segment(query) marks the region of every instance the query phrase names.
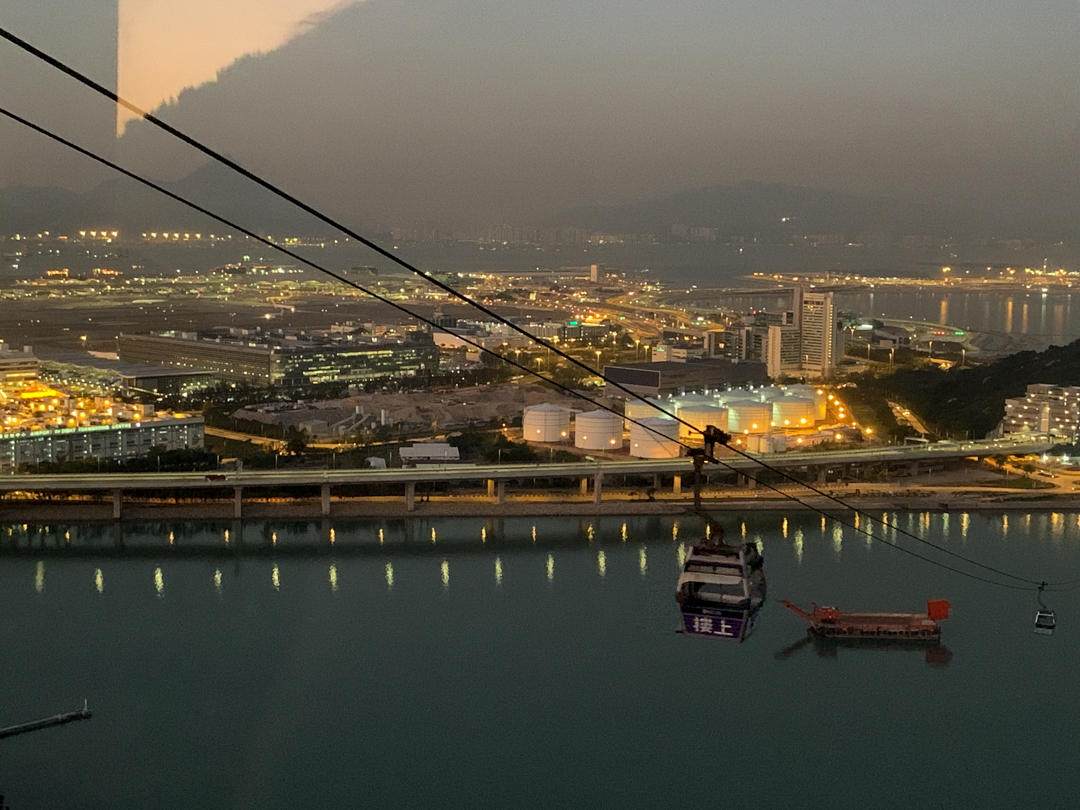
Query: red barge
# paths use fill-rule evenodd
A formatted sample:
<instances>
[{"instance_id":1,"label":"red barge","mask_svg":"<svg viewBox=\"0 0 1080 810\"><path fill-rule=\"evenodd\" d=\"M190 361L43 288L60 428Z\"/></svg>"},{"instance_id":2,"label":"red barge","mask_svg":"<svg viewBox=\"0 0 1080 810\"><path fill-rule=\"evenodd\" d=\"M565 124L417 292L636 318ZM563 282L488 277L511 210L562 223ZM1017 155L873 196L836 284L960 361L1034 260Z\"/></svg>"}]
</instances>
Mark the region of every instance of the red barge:
<instances>
[{"instance_id":1,"label":"red barge","mask_svg":"<svg viewBox=\"0 0 1080 810\"><path fill-rule=\"evenodd\" d=\"M823 638L852 640L885 641L908 641L934 644L940 642L941 630L938 621L948 618L951 608L950 602L941 599L927 600L927 610L925 614L902 613L866 613L844 612L835 607L822 607L814 604L809 612L802 609L786 600L779 600L781 604L807 621L812 633Z\"/></svg>"}]
</instances>

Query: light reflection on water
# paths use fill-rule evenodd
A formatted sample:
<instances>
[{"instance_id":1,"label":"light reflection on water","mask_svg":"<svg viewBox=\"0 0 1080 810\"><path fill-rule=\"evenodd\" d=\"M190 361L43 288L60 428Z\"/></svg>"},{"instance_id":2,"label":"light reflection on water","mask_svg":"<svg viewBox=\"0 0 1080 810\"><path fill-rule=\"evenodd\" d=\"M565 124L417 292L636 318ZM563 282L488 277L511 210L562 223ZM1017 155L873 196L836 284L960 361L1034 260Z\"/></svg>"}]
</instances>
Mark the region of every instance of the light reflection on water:
<instances>
[{"instance_id":1,"label":"light reflection on water","mask_svg":"<svg viewBox=\"0 0 1080 810\"><path fill-rule=\"evenodd\" d=\"M1054 772L1059 795L1076 795L1080 780L1053 735L1080 722L1080 710L1069 700L1047 702L1016 686L1028 672L1065 684L1080 662L1077 593L1054 597L1061 625L1052 640L1031 634L1032 595L990 590L899 554L870 552L865 543L842 544L843 526L810 513L742 514L748 537L765 546L770 595L851 609L918 610L930 596L946 596L958 609L944 631L956 663L947 670L927 668L921 655L842 648L832 661L805 652L780 661L773 655L805 637L804 623L775 604L767 605L751 638L741 647L677 637L673 589L687 547L704 529L698 520L649 517L576 520L437 521L438 546L430 546L428 522L410 533L402 522L333 521L338 542L330 549L324 524L307 521L235 526L226 552L220 525L124 526L120 553L112 527L15 528L0 553L19 543L0 566L0 615L18 618L3 629L13 690L0 714L14 722L55 712L56 695L84 686L101 708L87 728L57 730L5 750L4 789L24 797L18 805L72 808L87 804L33 766L43 757L62 757L71 780L111 807L235 806L235 787L255 772L274 773L257 806L347 806L466 806L485 773L517 773L490 806L576 806L597 787L626 807L664 807L685 788L685 750L670 743L695 722L714 729L731 717L727 701L702 701L701 678L723 673L757 709L744 733L762 773L760 806L804 806L808 789L827 806L986 806L962 798L986 780L1009 787L1016 806L1051 806L1032 793L1041 782L1007 764L1028 744ZM983 562L1046 578L1080 568L1080 513L1008 514L1012 539L1026 550L1022 559L1002 543L1003 513L957 513L968 551ZM965 767L900 784L889 778L898 760L922 750L928 735L946 742ZM834 754L808 772L791 764L790 752L810 738L819 739ZM912 522L934 542L944 540L951 516L917 512ZM441 780L415 779L416 742L451 775ZM694 777L697 790L723 791L728 777L706 768ZM995 745L968 750L964 741L989 734ZM837 762L858 762L865 779L853 779ZM536 773L515 771L524 755L536 763ZM891 532L874 521L860 524L879 537ZM829 724L840 704L846 715L842 729ZM167 777L179 767L188 775L183 787ZM886 511L884 521L903 525L907 515ZM211 550L208 556L178 556L198 545ZM378 751L376 762L341 751ZM549 587L558 555L560 587ZM807 691L843 699L806 700ZM105 556L78 556L99 545ZM626 741L610 752L603 741Z\"/></svg>"},{"instance_id":2,"label":"light reflection on water","mask_svg":"<svg viewBox=\"0 0 1080 810\"><path fill-rule=\"evenodd\" d=\"M801 564L814 545L808 545L805 529L817 522L822 539L827 539L833 561L840 564L844 543L844 523L803 513L793 517L780 513L770 527L764 514L738 521L743 537L766 553L769 537L792 548L796 562ZM961 539L967 541L977 520L979 540L986 541L994 524L1002 541L1019 530L1027 538L1039 535L1059 545L1080 536L1080 515L1061 512L984 514L958 513ZM897 542L897 525L904 522L916 536L944 544L950 536L952 517L949 513L920 512L882 512L878 520L860 522L857 515L850 520L860 528L861 548L870 549L876 541ZM54 553L53 565L63 564L65 548L82 555L109 534L98 527L75 526L62 531L49 527L13 526L2 529L19 553L37 547ZM602 578L609 574L611 543L621 544L633 537L657 541L656 518L648 528L621 518L615 530L609 522L589 523L584 526L584 541L601 545L595 549L595 573ZM268 536L272 552L283 554L305 549L318 554L317 535L332 536L339 528L324 529L300 522L274 530L245 527L244 537ZM200 530L189 525L163 535L139 526L124 527L122 548L144 553L153 551L155 537L166 537L168 547L190 549ZM485 527L480 533L480 545L487 547L495 543L503 552L492 549L495 583L503 585L505 574L504 552L515 556L520 550L510 536L515 532L500 522L494 542ZM439 580L446 589L450 584L450 554L467 549L466 536L453 521L441 521L447 533L447 541L438 543L444 554L438 564ZM410 553L409 531L393 523L371 532L386 554ZM679 526L676 520L658 519L669 524L671 554L675 567L681 569L692 541L679 541ZM339 555L364 550L364 531L351 526L342 530L345 540L333 546ZM164 597L167 569L187 563L176 560L155 565L151 571L156 596ZM93 590L103 594L108 567L132 564L128 561L99 562L92 570ZM269 579L272 590L280 591L287 558L270 560ZM33 589L38 595L46 592L46 561L38 558L33 567ZM341 588L341 560L328 561L325 578L334 594ZM642 542L635 546L636 568L643 577L648 571L648 545ZM555 554L545 551L544 578L550 582L554 579ZM384 578L388 589L395 585L394 562L384 561ZM526 534L529 545L540 544L537 524L531 524ZM224 587L221 568L213 569L214 590L220 593ZM258 551L259 545L244 540L237 548ZM114 554L116 545L100 544L102 549ZM429 526L428 535L436 538L436 527ZM50 536L58 541L52 547L45 543ZM689 530L705 532L705 526L695 526ZM977 545L966 553L976 554Z\"/></svg>"}]
</instances>

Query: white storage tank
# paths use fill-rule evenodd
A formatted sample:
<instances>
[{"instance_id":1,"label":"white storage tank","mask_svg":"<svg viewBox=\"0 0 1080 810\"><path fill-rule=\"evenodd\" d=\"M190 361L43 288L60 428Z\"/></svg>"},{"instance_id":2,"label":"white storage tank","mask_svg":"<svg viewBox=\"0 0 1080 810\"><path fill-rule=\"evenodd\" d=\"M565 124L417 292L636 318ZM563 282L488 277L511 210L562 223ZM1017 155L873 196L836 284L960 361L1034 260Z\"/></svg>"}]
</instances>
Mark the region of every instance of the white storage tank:
<instances>
[{"instance_id":1,"label":"white storage tank","mask_svg":"<svg viewBox=\"0 0 1080 810\"><path fill-rule=\"evenodd\" d=\"M630 424L630 455L639 458L673 458L679 456L681 446L678 442L679 432L679 423L674 420L665 418L646 417Z\"/></svg>"},{"instance_id":2,"label":"white storage tank","mask_svg":"<svg viewBox=\"0 0 1080 810\"><path fill-rule=\"evenodd\" d=\"M553 404L545 403L524 408L522 421L523 437L526 441L547 443L564 441L570 437L570 410Z\"/></svg>"},{"instance_id":3,"label":"white storage tank","mask_svg":"<svg viewBox=\"0 0 1080 810\"><path fill-rule=\"evenodd\" d=\"M626 400L624 411L627 420L638 420L644 418L671 418L667 415L675 413L676 407L671 400L651 398L644 402L640 400Z\"/></svg>"},{"instance_id":4,"label":"white storage tank","mask_svg":"<svg viewBox=\"0 0 1080 810\"><path fill-rule=\"evenodd\" d=\"M577 448L597 450L621 449L623 444L623 420L616 414L602 410L597 410L578 414L575 419L574 432L574 443Z\"/></svg>"},{"instance_id":5,"label":"white storage tank","mask_svg":"<svg viewBox=\"0 0 1080 810\"><path fill-rule=\"evenodd\" d=\"M715 405L715 399L713 395L695 394L689 394L676 397L674 401L677 415L683 408L691 408L703 405Z\"/></svg>"},{"instance_id":6,"label":"white storage tank","mask_svg":"<svg viewBox=\"0 0 1080 810\"><path fill-rule=\"evenodd\" d=\"M772 401L772 420L775 426L780 429L791 428L805 428L814 426L816 415L816 407L813 400L801 397L789 396Z\"/></svg>"},{"instance_id":7,"label":"white storage tank","mask_svg":"<svg viewBox=\"0 0 1080 810\"><path fill-rule=\"evenodd\" d=\"M755 399L754 393L742 388L736 388L734 389L714 392L713 396L717 403L724 404L730 401L739 400Z\"/></svg>"},{"instance_id":8,"label":"white storage tank","mask_svg":"<svg viewBox=\"0 0 1080 810\"><path fill-rule=\"evenodd\" d=\"M762 402L771 402L785 396L785 390L773 386L768 386L758 389L755 393L755 398Z\"/></svg>"},{"instance_id":9,"label":"white storage tank","mask_svg":"<svg viewBox=\"0 0 1080 810\"><path fill-rule=\"evenodd\" d=\"M728 425L728 412L727 408L711 405L698 405L693 407L685 407L680 410L679 415L681 419L691 424L696 430L692 429L686 425L680 423L680 435L685 438L701 440L702 435L699 431L704 430L707 426L712 425L726 432Z\"/></svg>"},{"instance_id":10,"label":"white storage tank","mask_svg":"<svg viewBox=\"0 0 1080 810\"><path fill-rule=\"evenodd\" d=\"M729 430L733 433L765 433L769 429L772 418L772 405L752 400L731 400L726 403L728 410L728 422Z\"/></svg>"},{"instance_id":11,"label":"white storage tank","mask_svg":"<svg viewBox=\"0 0 1080 810\"><path fill-rule=\"evenodd\" d=\"M797 384L789 387L788 392L789 396L794 396L813 400L815 404L815 417L817 421L821 421L825 420L827 415L828 393L824 388L809 385Z\"/></svg>"}]
</instances>

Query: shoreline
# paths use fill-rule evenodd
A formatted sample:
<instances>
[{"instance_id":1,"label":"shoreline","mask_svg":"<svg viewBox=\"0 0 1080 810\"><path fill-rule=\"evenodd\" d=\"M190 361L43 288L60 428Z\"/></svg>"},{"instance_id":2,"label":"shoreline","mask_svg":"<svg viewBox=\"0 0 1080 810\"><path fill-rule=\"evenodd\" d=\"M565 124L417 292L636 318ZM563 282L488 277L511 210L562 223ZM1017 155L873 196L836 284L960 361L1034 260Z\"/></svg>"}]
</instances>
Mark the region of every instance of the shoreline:
<instances>
[{"instance_id":1,"label":"shoreline","mask_svg":"<svg viewBox=\"0 0 1080 810\"><path fill-rule=\"evenodd\" d=\"M232 521L255 522L276 519L392 519L546 517L693 515L693 500L688 498L662 498L652 501L611 498L598 504L591 501L507 499L504 503L475 499L439 498L417 503L412 511L408 511L402 498L339 500L332 501L329 515L323 514L319 500L285 502L245 501L242 518L235 518L232 502L185 504L125 503L122 518L113 518L111 502L12 500L0 501L0 523L131 523L178 520ZM1080 494L1045 495L1035 499L1018 496L976 499L954 493L931 494L890 498L871 496L844 496L844 501L858 511L960 512L981 511L1080 511ZM701 507L708 512L728 513L744 511L807 511L818 509L839 514L847 510L824 497L805 497L800 504L783 497L763 497L704 499Z\"/></svg>"}]
</instances>

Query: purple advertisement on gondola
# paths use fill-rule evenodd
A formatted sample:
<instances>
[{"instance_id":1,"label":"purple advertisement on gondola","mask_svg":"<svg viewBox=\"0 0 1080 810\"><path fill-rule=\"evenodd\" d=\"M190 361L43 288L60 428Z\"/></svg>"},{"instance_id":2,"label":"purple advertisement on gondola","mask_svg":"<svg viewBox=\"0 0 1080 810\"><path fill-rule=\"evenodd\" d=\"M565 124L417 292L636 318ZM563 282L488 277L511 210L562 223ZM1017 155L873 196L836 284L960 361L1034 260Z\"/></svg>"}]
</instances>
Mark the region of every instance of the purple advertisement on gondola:
<instances>
[{"instance_id":1,"label":"purple advertisement on gondola","mask_svg":"<svg viewBox=\"0 0 1080 810\"><path fill-rule=\"evenodd\" d=\"M752 622L740 616L707 615L699 613L684 612L682 616L684 625L684 632L689 634L741 640L745 631L752 629ZM745 626L749 623L750 627Z\"/></svg>"}]
</instances>

